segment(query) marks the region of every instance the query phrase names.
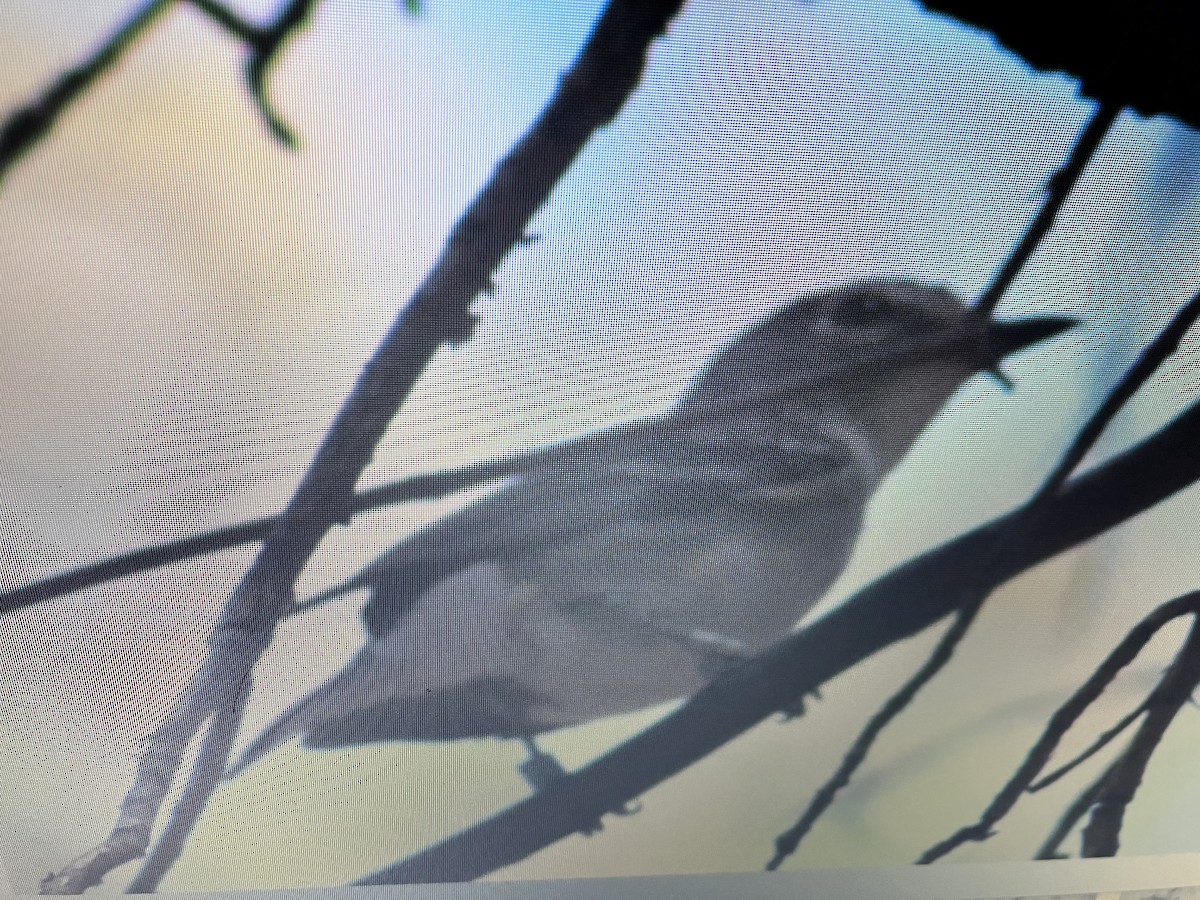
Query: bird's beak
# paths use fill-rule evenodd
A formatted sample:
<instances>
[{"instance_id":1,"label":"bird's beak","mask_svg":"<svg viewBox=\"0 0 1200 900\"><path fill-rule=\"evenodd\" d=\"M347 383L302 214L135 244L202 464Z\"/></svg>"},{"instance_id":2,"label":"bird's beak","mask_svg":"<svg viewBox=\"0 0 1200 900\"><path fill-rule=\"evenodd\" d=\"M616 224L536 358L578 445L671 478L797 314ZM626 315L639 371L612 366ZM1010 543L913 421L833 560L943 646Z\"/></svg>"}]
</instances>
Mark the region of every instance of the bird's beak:
<instances>
[{"instance_id":1,"label":"bird's beak","mask_svg":"<svg viewBox=\"0 0 1200 900\"><path fill-rule=\"evenodd\" d=\"M1057 336L1079 325L1081 320L1065 317L1032 317L1011 321L993 321L989 323L987 335L987 359L981 369L995 377L1006 390L1012 390L1012 383L999 366L1000 362L1007 357L1040 342Z\"/></svg>"},{"instance_id":2,"label":"bird's beak","mask_svg":"<svg viewBox=\"0 0 1200 900\"><path fill-rule=\"evenodd\" d=\"M1038 317L1009 321L995 321L990 324L988 335L989 348L992 359L997 361L1040 342L1057 336L1079 325L1080 321L1076 319L1063 317Z\"/></svg>"}]
</instances>

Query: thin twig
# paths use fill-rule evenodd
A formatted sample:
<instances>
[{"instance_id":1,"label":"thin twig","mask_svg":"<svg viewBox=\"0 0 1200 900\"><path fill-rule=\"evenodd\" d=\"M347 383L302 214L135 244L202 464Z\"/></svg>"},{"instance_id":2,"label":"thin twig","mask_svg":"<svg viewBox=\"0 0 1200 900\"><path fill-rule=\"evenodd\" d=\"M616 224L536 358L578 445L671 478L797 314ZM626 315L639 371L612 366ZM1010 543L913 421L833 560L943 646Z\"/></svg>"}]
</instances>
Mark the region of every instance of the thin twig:
<instances>
[{"instance_id":1,"label":"thin twig","mask_svg":"<svg viewBox=\"0 0 1200 900\"><path fill-rule=\"evenodd\" d=\"M1094 153L1120 112L1120 107L1101 102L1097 107L1081 132L1063 164L1049 179L1046 185L1044 202L1014 249L980 296L976 305L980 312L990 316L1016 277L1053 226L1066 200Z\"/></svg>"},{"instance_id":2,"label":"thin twig","mask_svg":"<svg viewBox=\"0 0 1200 900\"><path fill-rule=\"evenodd\" d=\"M221 3L210 0L186 0L190 5L204 14L238 40L248 45L255 42L264 29L246 20Z\"/></svg>"},{"instance_id":3,"label":"thin twig","mask_svg":"<svg viewBox=\"0 0 1200 900\"><path fill-rule=\"evenodd\" d=\"M113 580L263 540L277 523L277 516L254 519L177 540L144 547L116 555L27 584L0 592L0 616ZM556 445L443 471L417 475L354 494L347 517L398 503L444 496L478 484L511 476L562 450L564 445Z\"/></svg>"},{"instance_id":4,"label":"thin twig","mask_svg":"<svg viewBox=\"0 0 1200 900\"><path fill-rule=\"evenodd\" d=\"M1124 406L1150 379L1164 362L1178 350L1181 341L1200 315L1200 292L1181 306L1172 319L1144 349L1081 430L1057 465L1034 496L1030 504L1036 504L1046 497L1057 492L1091 449L1107 427Z\"/></svg>"},{"instance_id":5,"label":"thin twig","mask_svg":"<svg viewBox=\"0 0 1200 900\"><path fill-rule=\"evenodd\" d=\"M0 182L16 162L46 136L61 116L81 94L118 63L132 46L160 16L171 8L176 0L155 0L145 5L114 32L90 58L63 73L42 95L29 104L12 112L0 128Z\"/></svg>"},{"instance_id":6,"label":"thin twig","mask_svg":"<svg viewBox=\"0 0 1200 900\"><path fill-rule=\"evenodd\" d=\"M197 820L203 812L209 796L222 779L231 748L236 738L251 685L248 678L233 704L224 708L213 717L186 786L172 811L171 818L155 846L126 890L128 894L152 893L181 854Z\"/></svg>"},{"instance_id":7,"label":"thin twig","mask_svg":"<svg viewBox=\"0 0 1200 900\"><path fill-rule=\"evenodd\" d=\"M1125 812L1139 788L1150 760L1177 714L1190 700L1200 681L1200 619L1194 621L1188 638L1160 683L1150 695L1147 715L1126 749L1115 762L1097 794L1091 807L1091 818L1082 835L1082 856L1088 858L1115 856L1119 846L1119 838Z\"/></svg>"},{"instance_id":8,"label":"thin twig","mask_svg":"<svg viewBox=\"0 0 1200 900\"><path fill-rule=\"evenodd\" d=\"M1059 848L1078 822L1094 808L1093 817L1083 836L1083 856L1107 856L1115 854L1123 810L1135 792L1151 752L1157 745L1171 720L1188 701L1200 675L1197 671L1197 630L1200 624L1194 622L1188 641L1177 655L1175 663L1139 710L1158 705L1160 712L1152 727L1143 727L1121 756L1107 767L1104 772L1083 791L1065 812L1036 854L1036 860L1066 858Z\"/></svg>"},{"instance_id":9,"label":"thin twig","mask_svg":"<svg viewBox=\"0 0 1200 900\"><path fill-rule=\"evenodd\" d=\"M0 183L16 162L47 136L59 119L82 94L118 63L132 46L160 16L176 4L179 0L154 0L148 3L115 30L93 55L65 72L34 101L12 112L0 127ZM316 0L292 0L268 26L255 26L215 0L185 0L192 6L207 16L248 47L251 53L246 70L247 85L252 98L272 133L284 145L292 149L296 143L294 134L274 108L266 93L266 77L282 46L306 20Z\"/></svg>"},{"instance_id":10,"label":"thin twig","mask_svg":"<svg viewBox=\"0 0 1200 900\"><path fill-rule=\"evenodd\" d=\"M932 863L967 842L984 840L991 836L993 827L1008 813L1041 772L1067 731L1125 667L1131 663L1150 640L1168 623L1184 615L1196 615L1200 610L1200 591L1194 591L1163 604L1133 628L1077 691L1052 715L1041 736L1028 753L1025 760L985 810L976 823L965 827L927 850L917 861L921 864Z\"/></svg>"},{"instance_id":11,"label":"thin twig","mask_svg":"<svg viewBox=\"0 0 1200 900\"><path fill-rule=\"evenodd\" d=\"M1148 707L1148 701L1144 701L1108 730L1104 732L1087 748L1075 757L1040 779L1030 784L1026 790L1030 794L1039 792L1049 787L1090 759L1125 731L1145 713Z\"/></svg>"},{"instance_id":12,"label":"thin twig","mask_svg":"<svg viewBox=\"0 0 1200 900\"><path fill-rule=\"evenodd\" d=\"M248 21L217 0L187 0L190 4L246 46L250 53L245 72L249 92L263 120L274 137L287 149L295 149L297 145L294 131L277 111L267 95L266 77L283 45L306 23L316 4L316 0L289 0L269 25L258 25Z\"/></svg>"},{"instance_id":13,"label":"thin twig","mask_svg":"<svg viewBox=\"0 0 1200 900\"><path fill-rule=\"evenodd\" d=\"M872 717L847 752L834 775L816 792L808 807L793 826L776 838L774 855L766 865L766 870L776 870L793 853L818 819L832 804L838 792L848 785L854 773L866 758L874 742L887 725L907 707L921 689L946 665L978 614L982 606L978 604L959 610L954 621L923 666Z\"/></svg>"},{"instance_id":14,"label":"thin twig","mask_svg":"<svg viewBox=\"0 0 1200 900\"><path fill-rule=\"evenodd\" d=\"M267 93L266 78L282 47L307 20L317 0L291 0L281 11L271 26L262 30L251 44L251 55L246 68L246 79L251 94L259 111L275 138L288 149L295 149L297 142L294 132L275 108Z\"/></svg>"},{"instance_id":15,"label":"thin twig","mask_svg":"<svg viewBox=\"0 0 1200 900\"><path fill-rule=\"evenodd\" d=\"M1067 855L1062 853L1059 848L1077 824L1087 813L1095 802L1095 799L1112 771L1111 765L1101 775L1082 791L1064 812L1050 834L1039 848L1035 856L1037 860L1066 859Z\"/></svg>"},{"instance_id":16,"label":"thin twig","mask_svg":"<svg viewBox=\"0 0 1200 900\"><path fill-rule=\"evenodd\" d=\"M1163 363L1177 351L1182 338L1200 315L1200 293L1196 293L1180 308L1171 321L1146 347L1078 433L1058 463L1019 514L1026 517L1039 515L1049 499L1061 491L1069 478L1121 409L1154 374ZM1077 716L1084 710L1082 706L1068 719L1052 719L1038 746L1031 750L1026 762L995 799L975 825L966 827L924 853L918 862L932 862L969 840L984 840L992 834L992 827L1012 809L1022 792L1026 792L1049 758L1049 754ZM1064 732L1050 734L1056 720ZM1038 757L1039 748L1047 749L1044 757Z\"/></svg>"},{"instance_id":17,"label":"thin twig","mask_svg":"<svg viewBox=\"0 0 1200 900\"><path fill-rule=\"evenodd\" d=\"M1073 440L1057 464L1013 521L1010 527L976 565L976 571L987 573L1012 541L1028 529L1047 501L1059 491L1123 406L1176 350L1183 336L1200 314L1200 293L1180 308L1173 319L1145 349ZM981 592L976 605L964 607L925 665L888 700L876 715L872 717L846 754L834 775L818 790L809 806L793 826L777 838L775 854L767 864L769 870L776 869L793 853L819 817L832 803L837 792L845 787L886 725L896 718L918 693L950 660L958 643L962 641L987 595L986 589ZM990 583L989 575L981 574L981 584Z\"/></svg>"}]
</instances>

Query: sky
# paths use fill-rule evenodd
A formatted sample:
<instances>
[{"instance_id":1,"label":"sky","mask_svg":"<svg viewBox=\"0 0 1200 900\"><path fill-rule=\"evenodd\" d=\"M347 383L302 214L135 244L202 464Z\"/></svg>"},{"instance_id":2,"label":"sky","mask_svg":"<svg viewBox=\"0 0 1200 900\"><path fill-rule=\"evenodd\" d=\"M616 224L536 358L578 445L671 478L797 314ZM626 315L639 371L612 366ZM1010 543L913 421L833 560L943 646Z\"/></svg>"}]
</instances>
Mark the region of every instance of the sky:
<instances>
[{"instance_id":1,"label":"sky","mask_svg":"<svg viewBox=\"0 0 1200 900\"><path fill-rule=\"evenodd\" d=\"M0 586L15 585L89 559L273 511L286 501L356 373L437 254L452 223L548 98L588 33L599 3L427 1L415 17L390 2L325 2L276 65L269 91L301 140L295 153L273 143L240 86L240 52L189 8L175 10L0 185L0 409L4 422L0 500ZM1067 77L1033 73L985 36L901 0L690 3L651 53L645 79L616 122L593 139L530 226L540 240L505 259L472 342L439 353L389 432L363 484L536 445L663 409L719 343L802 291L866 275L902 275L943 283L967 297L979 291L1038 206L1041 188L1091 110ZM982 379L967 385L876 499L859 551L824 606L890 565L1020 501L1145 336L1198 282L1194 133L1126 113L1102 147L1050 238L1011 291L1002 313L1084 311L1087 324L1073 339L1009 365L1019 390L1007 396ZM1196 549L1188 531L1195 500L1184 497L1131 528L1020 579L977 627L956 676L934 685L794 861L804 866L900 864L977 812L1062 694L1129 623L1191 581L1178 559ZM0 677L12 715L0 728L16 774L0 803L0 852L18 889L88 846L108 825L138 749L200 657L211 618L252 557L238 550L81 594L17 616L0 643ZM168 886L182 888L340 883L520 798L519 747L472 743L317 754L290 747L222 791ZM503 875L513 877L754 869L881 691L917 664L935 636L924 635L837 681L805 727L767 724L645 798L645 811L592 840L571 839ZM72 7L12 0L0 6L0 109L12 108L85 52L133 7L115 0ZM247 733L342 664L362 639L353 602L284 629L259 678ZM301 579L301 594L338 580L414 529L470 496L380 511L332 534ZM1148 786L1128 844L1135 852L1200 850L1200 833L1173 817L1200 788L1182 764ZM1196 388L1191 346L1114 427L1109 453L1176 411ZM1021 811L1005 834L962 858L1025 858L1071 793L1068 788ZM661 710L552 737L546 743L574 767L659 715ZM713 805L728 812L732 842L694 826ZM803 749L785 793L772 778L751 784L744 773L776 770ZM29 800L47 792L70 799L68 815ZM1025 671L1010 671L1012 645L1023 647ZM1162 753L1182 760L1186 735ZM239 7L260 16L274 4Z\"/></svg>"}]
</instances>

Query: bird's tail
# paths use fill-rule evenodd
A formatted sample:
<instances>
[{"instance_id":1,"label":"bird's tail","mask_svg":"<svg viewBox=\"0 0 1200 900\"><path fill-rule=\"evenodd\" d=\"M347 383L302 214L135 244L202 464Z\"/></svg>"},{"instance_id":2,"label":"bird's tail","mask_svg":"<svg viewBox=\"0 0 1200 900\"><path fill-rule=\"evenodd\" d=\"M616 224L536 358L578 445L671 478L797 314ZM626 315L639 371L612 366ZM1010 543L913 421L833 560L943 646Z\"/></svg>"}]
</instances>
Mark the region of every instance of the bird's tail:
<instances>
[{"instance_id":1,"label":"bird's tail","mask_svg":"<svg viewBox=\"0 0 1200 900\"><path fill-rule=\"evenodd\" d=\"M327 730L330 723L339 721L385 693L396 666L391 660L380 661L367 648L357 654L342 670L295 702L247 746L225 774L226 780L234 778L260 758L298 735L306 735L315 730Z\"/></svg>"},{"instance_id":2,"label":"bird's tail","mask_svg":"<svg viewBox=\"0 0 1200 900\"><path fill-rule=\"evenodd\" d=\"M225 775L226 781L234 778L260 758L305 731L313 721L318 708L323 705L330 686L327 682L295 702L249 744L234 763L230 766Z\"/></svg>"},{"instance_id":3,"label":"bird's tail","mask_svg":"<svg viewBox=\"0 0 1200 900\"><path fill-rule=\"evenodd\" d=\"M226 772L225 780L234 778L260 758L305 731L312 725L324 720L331 704L341 693L348 672L343 671L295 702L250 743ZM288 616L297 615L322 605L365 586L362 576L356 576L296 604Z\"/></svg>"}]
</instances>

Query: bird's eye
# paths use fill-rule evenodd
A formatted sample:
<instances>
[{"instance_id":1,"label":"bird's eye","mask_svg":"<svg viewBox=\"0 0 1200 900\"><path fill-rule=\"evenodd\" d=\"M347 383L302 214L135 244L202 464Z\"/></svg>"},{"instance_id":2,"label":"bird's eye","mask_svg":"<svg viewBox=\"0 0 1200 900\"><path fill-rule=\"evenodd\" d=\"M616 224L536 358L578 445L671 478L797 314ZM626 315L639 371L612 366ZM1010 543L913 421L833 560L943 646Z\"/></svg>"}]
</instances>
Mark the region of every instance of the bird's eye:
<instances>
[{"instance_id":1,"label":"bird's eye","mask_svg":"<svg viewBox=\"0 0 1200 900\"><path fill-rule=\"evenodd\" d=\"M846 298L834 308L832 317L837 324L852 326L865 326L873 324L881 319L891 311L892 305L888 300L876 294L855 294Z\"/></svg>"}]
</instances>

